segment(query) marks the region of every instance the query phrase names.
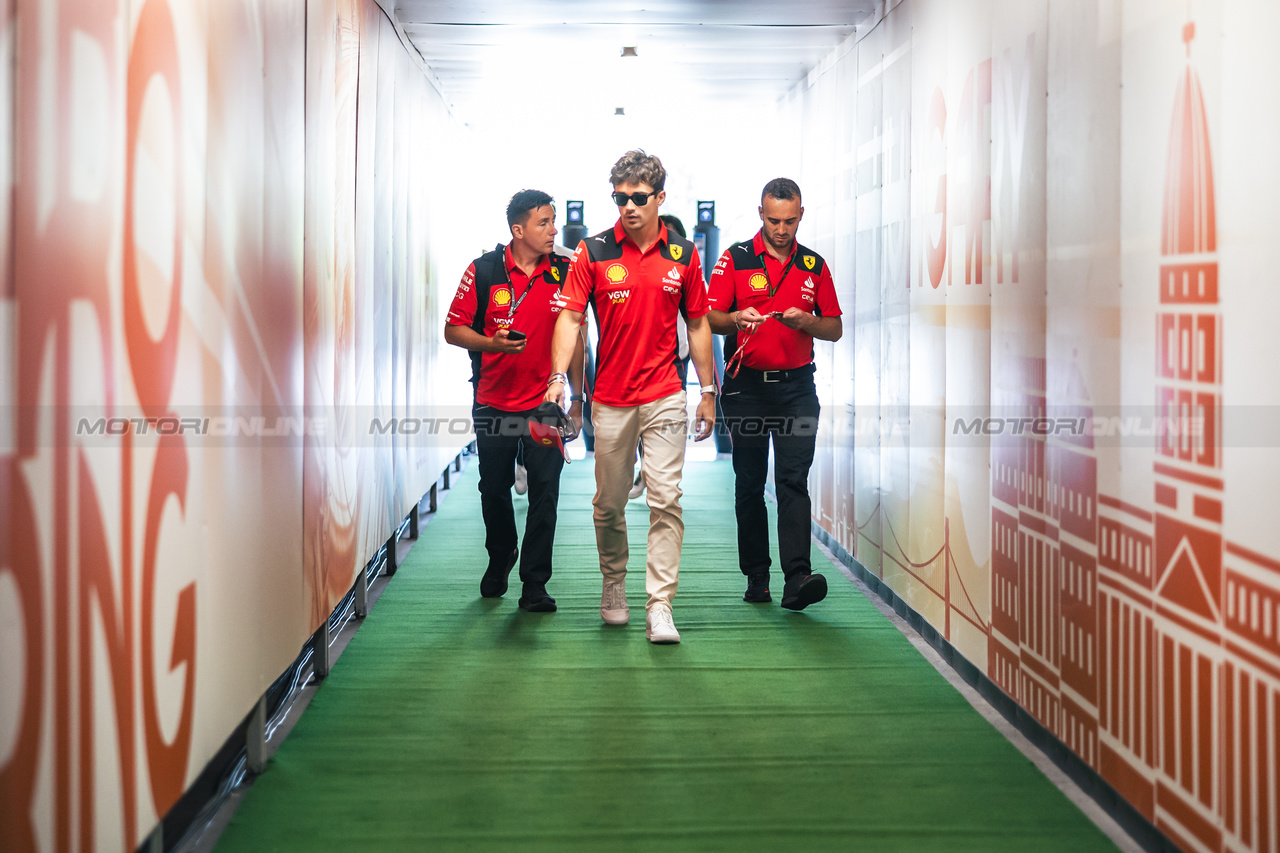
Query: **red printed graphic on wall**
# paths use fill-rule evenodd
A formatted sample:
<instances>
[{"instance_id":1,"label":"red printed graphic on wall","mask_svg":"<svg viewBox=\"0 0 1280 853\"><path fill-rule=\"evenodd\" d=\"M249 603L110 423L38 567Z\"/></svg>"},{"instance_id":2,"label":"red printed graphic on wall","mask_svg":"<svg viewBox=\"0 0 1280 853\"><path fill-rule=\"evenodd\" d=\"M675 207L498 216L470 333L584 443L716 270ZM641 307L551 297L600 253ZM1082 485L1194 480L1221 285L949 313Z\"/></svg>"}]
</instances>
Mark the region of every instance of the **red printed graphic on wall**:
<instances>
[{"instance_id":1,"label":"red printed graphic on wall","mask_svg":"<svg viewBox=\"0 0 1280 853\"><path fill-rule=\"evenodd\" d=\"M1155 390L1157 434L1151 511L1098 492L1097 455L1091 439L1027 436L993 441L991 618L988 669L990 677L1101 774L1132 804L1183 849L1271 849L1277 839L1273 792L1280 788L1274 732L1280 705L1280 599L1274 583L1280 563L1226 541L1223 532L1224 492L1222 441L1224 323L1220 307L1212 146L1203 93L1192 57L1194 22L1183 28L1187 59L1174 101L1165 172L1156 326ZM1046 413L1046 364L1029 357L1001 384L1018 390L1008 402L1030 413ZM1072 367L1069 394L1086 418L1094 416L1078 370Z\"/></svg>"}]
</instances>

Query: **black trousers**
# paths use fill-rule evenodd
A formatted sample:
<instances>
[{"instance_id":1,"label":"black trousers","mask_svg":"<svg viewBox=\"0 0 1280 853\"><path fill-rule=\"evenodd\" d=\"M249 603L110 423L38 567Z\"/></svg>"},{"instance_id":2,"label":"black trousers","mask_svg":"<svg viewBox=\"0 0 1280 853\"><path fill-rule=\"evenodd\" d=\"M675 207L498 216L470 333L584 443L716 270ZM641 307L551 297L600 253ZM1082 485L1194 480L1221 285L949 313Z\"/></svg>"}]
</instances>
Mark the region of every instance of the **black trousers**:
<instances>
[{"instance_id":1,"label":"black trousers","mask_svg":"<svg viewBox=\"0 0 1280 853\"><path fill-rule=\"evenodd\" d=\"M544 584L551 578L553 547L557 517L560 476L565 460L558 449L541 446L533 441L528 428L529 412L507 412L476 403L473 408L473 420L475 425L482 513L486 529L485 545L491 564L504 565L517 545L517 531L511 492L514 482L514 469L518 451L527 470L529 504L520 558L519 576L522 582Z\"/></svg>"},{"instance_id":2,"label":"black trousers","mask_svg":"<svg viewBox=\"0 0 1280 853\"><path fill-rule=\"evenodd\" d=\"M811 504L807 480L814 456L820 408L813 379L813 368L786 372L783 381L768 382L763 379L776 376L743 369L737 378L725 378L720 405L732 442L732 459L736 477L735 502L740 570L746 575L766 574L770 567L768 522L764 496L771 440L775 459L774 476L778 510L778 545L784 577L803 576L811 571Z\"/></svg>"}]
</instances>

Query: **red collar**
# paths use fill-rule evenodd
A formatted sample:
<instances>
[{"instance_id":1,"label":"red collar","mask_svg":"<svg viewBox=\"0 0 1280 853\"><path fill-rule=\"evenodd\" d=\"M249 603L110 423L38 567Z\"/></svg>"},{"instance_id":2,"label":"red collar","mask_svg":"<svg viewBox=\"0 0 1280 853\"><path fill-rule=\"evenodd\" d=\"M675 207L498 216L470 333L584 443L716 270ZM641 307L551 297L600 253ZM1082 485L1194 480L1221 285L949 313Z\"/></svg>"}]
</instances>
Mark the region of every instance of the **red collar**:
<instances>
[{"instance_id":1,"label":"red collar","mask_svg":"<svg viewBox=\"0 0 1280 853\"><path fill-rule=\"evenodd\" d=\"M759 229L753 241L753 251L757 256L764 255L769 259L778 260L773 254L769 252L763 237L763 229ZM778 262L783 265L787 264L794 256L798 248L798 242L793 239L791 253L785 258Z\"/></svg>"},{"instance_id":2,"label":"red collar","mask_svg":"<svg viewBox=\"0 0 1280 853\"><path fill-rule=\"evenodd\" d=\"M626 232L621 223L620 217L616 222L614 228L614 234L616 242L620 245L625 241L631 242L638 252L639 248ZM669 235L665 224L659 219L659 230L657 239L655 246L665 243L669 243Z\"/></svg>"},{"instance_id":3,"label":"red collar","mask_svg":"<svg viewBox=\"0 0 1280 853\"><path fill-rule=\"evenodd\" d=\"M504 258L509 279L515 272L524 277L524 273L515 262L511 243L508 243L504 251ZM549 255L543 254L539 259L538 263L533 272L527 278L531 280L540 274L549 270L550 266L550 260Z\"/></svg>"}]
</instances>

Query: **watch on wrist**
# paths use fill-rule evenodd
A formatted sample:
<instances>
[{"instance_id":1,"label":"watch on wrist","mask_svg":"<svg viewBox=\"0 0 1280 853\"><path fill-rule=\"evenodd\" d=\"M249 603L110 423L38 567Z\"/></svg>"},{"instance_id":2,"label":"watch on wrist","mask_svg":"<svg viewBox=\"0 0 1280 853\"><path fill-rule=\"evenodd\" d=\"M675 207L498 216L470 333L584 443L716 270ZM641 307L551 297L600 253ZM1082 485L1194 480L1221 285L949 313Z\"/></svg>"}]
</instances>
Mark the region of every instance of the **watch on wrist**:
<instances>
[{"instance_id":1,"label":"watch on wrist","mask_svg":"<svg viewBox=\"0 0 1280 853\"><path fill-rule=\"evenodd\" d=\"M707 394L718 395L718 391L715 385L700 386L700 392L703 394Z\"/></svg>"},{"instance_id":2,"label":"watch on wrist","mask_svg":"<svg viewBox=\"0 0 1280 853\"><path fill-rule=\"evenodd\" d=\"M583 401L583 394L571 394L570 397L570 402L579 402Z\"/></svg>"}]
</instances>

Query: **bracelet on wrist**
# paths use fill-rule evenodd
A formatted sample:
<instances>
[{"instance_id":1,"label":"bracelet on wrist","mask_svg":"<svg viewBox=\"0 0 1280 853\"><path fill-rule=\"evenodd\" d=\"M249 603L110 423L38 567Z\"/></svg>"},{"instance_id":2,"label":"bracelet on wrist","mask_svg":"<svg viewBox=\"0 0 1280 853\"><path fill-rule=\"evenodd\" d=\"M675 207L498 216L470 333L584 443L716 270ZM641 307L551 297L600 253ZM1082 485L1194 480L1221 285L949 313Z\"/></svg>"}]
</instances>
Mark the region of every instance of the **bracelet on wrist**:
<instances>
[{"instance_id":1,"label":"bracelet on wrist","mask_svg":"<svg viewBox=\"0 0 1280 853\"><path fill-rule=\"evenodd\" d=\"M570 394L570 402L580 402L584 399L582 394Z\"/></svg>"},{"instance_id":2,"label":"bracelet on wrist","mask_svg":"<svg viewBox=\"0 0 1280 853\"><path fill-rule=\"evenodd\" d=\"M567 374L563 373L553 373L549 378L547 383L549 387L557 382L566 386L569 385Z\"/></svg>"}]
</instances>

